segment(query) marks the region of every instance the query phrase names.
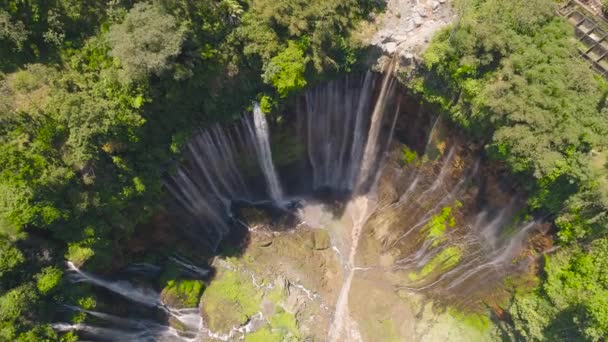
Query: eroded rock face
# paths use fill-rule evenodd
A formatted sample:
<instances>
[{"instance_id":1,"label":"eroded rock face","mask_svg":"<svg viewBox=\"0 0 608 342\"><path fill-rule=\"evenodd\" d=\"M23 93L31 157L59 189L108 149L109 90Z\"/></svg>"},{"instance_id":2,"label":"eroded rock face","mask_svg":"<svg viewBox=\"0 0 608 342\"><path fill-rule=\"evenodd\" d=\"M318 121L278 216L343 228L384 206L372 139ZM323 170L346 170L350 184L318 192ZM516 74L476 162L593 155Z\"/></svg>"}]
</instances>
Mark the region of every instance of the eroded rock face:
<instances>
[{"instance_id":1,"label":"eroded rock face","mask_svg":"<svg viewBox=\"0 0 608 342\"><path fill-rule=\"evenodd\" d=\"M375 23L377 30L369 40L368 43L381 49L386 56L391 56L395 53L399 54L401 66L406 66L415 64L436 32L450 23L456 18L455 12L448 0L389 0L385 12L376 18Z\"/></svg>"}]
</instances>

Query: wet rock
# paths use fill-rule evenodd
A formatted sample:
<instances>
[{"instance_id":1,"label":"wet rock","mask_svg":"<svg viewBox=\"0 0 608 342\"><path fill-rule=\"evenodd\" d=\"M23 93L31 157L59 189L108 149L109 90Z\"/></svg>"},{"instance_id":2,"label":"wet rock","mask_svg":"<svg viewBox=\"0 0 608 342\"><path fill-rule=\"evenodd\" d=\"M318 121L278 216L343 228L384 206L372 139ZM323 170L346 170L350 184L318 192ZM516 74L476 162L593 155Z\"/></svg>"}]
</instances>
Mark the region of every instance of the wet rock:
<instances>
[{"instance_id":1,"label":"wet rock","mask_svg":"<svg viewBox=\"0 0 608 342\"><path fill-rule=\"evenodd\" d=\"M397 46L397 44L393 42L389 42L391 43L387 43L384 47L385 52L389 54L393 54L396 50Z\"/></svg>"},{"instance_id":2,"label":"wet rock","mask_svg":"<svg viewBox=\"0 0 608 342\"><path fill-rule=\"evenodd\" d=\"M174 328L176 330L181 333L186 333L188 330L187 326L178 319L172 316L170 316L168 322L170 327Z\"/></svg>"}]
</instances>

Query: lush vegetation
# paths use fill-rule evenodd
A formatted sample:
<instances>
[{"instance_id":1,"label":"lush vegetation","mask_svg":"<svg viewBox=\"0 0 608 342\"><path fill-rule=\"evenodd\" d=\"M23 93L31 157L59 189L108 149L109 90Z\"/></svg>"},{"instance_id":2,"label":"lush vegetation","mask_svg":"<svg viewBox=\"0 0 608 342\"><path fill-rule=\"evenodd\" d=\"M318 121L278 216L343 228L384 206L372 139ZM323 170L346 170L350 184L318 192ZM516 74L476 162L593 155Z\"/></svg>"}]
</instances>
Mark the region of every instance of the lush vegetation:
<instances>
[{"instance_id":1,"label":"lush vegetation","mask_svg":"<svg viewBox=\"0 0 608 342\"><path fill-rule=\"evenodd\" d=\"M94 307L95 301L86 289L64 286L63 272L65 259L90 268L109 268L114 257L123 255L122 249L138 224L146 221L162 204L162 179L193 129L215 121L233 119L258 98L267 110L320 75L348 71L356 60L356 49L348 40L349 30L371 10L374 3L363 0L331 1L206 0L202 1L160 0L142 1L0 0L0 340L29 341L73 339L73 335L58 336L47 324L54 321L56 304L67 303L88 309ZM195 305L202 284L172 279L165 292L177 296L189 306ZM74 315L74 323L84 319L83 313Z\"/></svg>"},{"instance_id":2,"label":"lush vegetation","mask_svg":"<svg viewBox=\"0 0 608 342\"><path fill-rule=\"evenodd\" d=\"M518 293L509 309L515 326L515 334L526 340L559 340L576 338L588 340L601 340L608 335L608 304L605 300L608 282L602 270L607 249L604 239L608 232L608 160L605 153L608 129L607 89L605 80L595 75L586 63L577 57L573 28L556 14L556 3L550 0L514 1L487 0L465 0L455 2L461 16L456 23L436 36L424 58L425 77L415 86L428 100L438 103L449 117L486 143L488 153L511 169L527 187L531 195L530 208L540 215L554 219L561 250L557 254L546 256L544 272L539 287L532 293Z\"/></svg>"},{"instance_id":3,"label":"lush vegetation","mask_svg":"<svg viewBox=\"0 0 608 342\"><path fill-rule=\"evenodd\" d=\"M374 0L202 0L124 0L90 1L62 0L0 0L0 341L76 341L74 334L59 335L48 324L57 320L59 304L68 304L93 309L97 300L87 287L68 286L63 272L65 259L85 267L109 270L114 259L124 257L126 244L137 226L162 208L162 180L179 156L183 145L194 129L221 120L231 120L257 100L267 112L315 80L352 70L360 52L348 38L352 28L378 5ZM544 268L537 289L517 292L507 309L515 336L529 340L582 339L596 341L608 336L608 280L606 274L608 251L608 140L607 84L578 59L572 28L556 14L553 0L455 0L461 18L435 38L424 58L423 77L414 86L427 100L438 103L452 120L486 143L489 154L509 167L529 189L531 211L554 220L560 250L544 258ZM257 297L230 273L203 292L218 306L227 303L238 306L236 321L245 319L258 309ZM176 298L186 306L195 306L203 289L202 283L172 276L162 280L165 296ZM293 316L278 311L267 327L246 338L250 340L270 340L298 334ZM411 277L412 281L455 266L460 258L461 250L447 248ZM443 233L454 224L451 208L447 208L427 226L429 237L440 243ZM298 149L285 135L276 143L283 146L282 161L290 160ZM405 149L402 161L407 164L417 161L416 153ZM87 318L82 311L71 317L76 324Z\"/></svg>"}]
</instances>

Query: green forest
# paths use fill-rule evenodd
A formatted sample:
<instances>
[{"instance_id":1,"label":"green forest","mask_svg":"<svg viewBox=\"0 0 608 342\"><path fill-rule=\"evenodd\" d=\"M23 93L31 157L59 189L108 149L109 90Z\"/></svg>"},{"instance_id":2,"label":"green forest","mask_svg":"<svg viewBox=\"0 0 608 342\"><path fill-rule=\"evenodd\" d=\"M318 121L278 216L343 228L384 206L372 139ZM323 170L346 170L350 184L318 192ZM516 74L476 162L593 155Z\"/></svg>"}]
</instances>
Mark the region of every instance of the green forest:
<instances>
[{"instance_id":1,"label":"green forest","mask_svg":"<svg viewBox=\"0 0 608 342\"><path fill-rule=\"evenodd\" d=\"M65 273L65 260L102 272L129 253L127 243L164 205L163 179L180 158L184 145L196 129L218 122L231 122L258 100L264 112L271 112L311 84L363 68L368 49L352 36L361 24L383 10L385 3L377 0L160 0L152 1L0 0L0 341L77 341L76 333L58 333L51 328L58 307L65 303L89 309L96 305L93 295L71 285ZM605 341L608 331L608 83L577 56L574 30L556 11L558 4L552 0L453 0L459 18L433 38L409 87L411 92L432 103L476 141L482 141L490 157L506 166L523 184L530 195L528 211L551 220L555 250L540 257L544 260L532 286L514 287L509 302L503 305L509 316L504 325L509 335L524 341L553 341L566 340ZM84 321L84 315L74 314L73 323Z\"/></svg>"}]
</instances>

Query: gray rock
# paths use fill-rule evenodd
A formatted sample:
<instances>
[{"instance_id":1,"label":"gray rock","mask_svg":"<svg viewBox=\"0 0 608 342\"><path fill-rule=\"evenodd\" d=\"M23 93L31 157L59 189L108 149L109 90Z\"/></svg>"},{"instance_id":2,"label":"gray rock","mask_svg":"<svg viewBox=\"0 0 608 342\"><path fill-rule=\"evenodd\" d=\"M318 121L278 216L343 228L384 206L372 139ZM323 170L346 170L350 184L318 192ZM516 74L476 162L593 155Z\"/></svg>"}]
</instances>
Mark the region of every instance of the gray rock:
<instances>
[{"instance_id":1,"label":"gray rock","mask_svg":"<svg viewBox=\"0 0 608 342\"><path fill-rule=\"evenodd\" d=\"M385 44L384 49L385 52L389 54L393 54L396 50L397 46L397 44L393 42L392 42Z\"/></svg>"},{"instance_id":2,"label":"gray rock","mask_svg":"<svg viewBox=\"0 0 608 342\"><path fill-rule=\"evenodd\" d=\"M410 52L402 52L400 55L400 64L403 66L409 66L413 64L414 62L414 55Z\"/></svg>"}]
</instances>

